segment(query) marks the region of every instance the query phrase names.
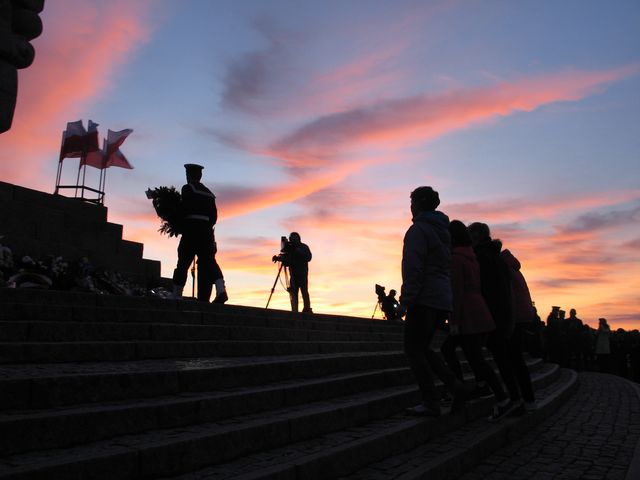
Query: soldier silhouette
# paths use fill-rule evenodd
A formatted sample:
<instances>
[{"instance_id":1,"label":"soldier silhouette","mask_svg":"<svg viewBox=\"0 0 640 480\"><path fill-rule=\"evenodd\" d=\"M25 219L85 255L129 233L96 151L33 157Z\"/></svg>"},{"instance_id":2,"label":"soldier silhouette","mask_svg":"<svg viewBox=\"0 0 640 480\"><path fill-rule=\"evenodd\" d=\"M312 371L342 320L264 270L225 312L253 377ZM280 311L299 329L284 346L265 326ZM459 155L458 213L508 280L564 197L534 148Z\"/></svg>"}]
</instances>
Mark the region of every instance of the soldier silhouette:
<instances>
[{"instance_id":1,"label":"soldier silhouette","mask_svg":"<svg viewBox=\"0 0 640 480\"><path fill-rule=\"evenodd\" d=\"M217 211L214 194L205 186L201 182L203 166L195 164L185 164L187 184L183 186L181 191L183 215L182 234L178 249L178 261L173 277L174 288L173 292L174 298L181 298L183 289L187 278L188 269L196 256L198 264L198 301L209 302L213 285L216 287L216 296L213 303L225 303L228 299L222 272L215 259L216 245L213 228L217 220Z\"/></svg>"}]
</instances>

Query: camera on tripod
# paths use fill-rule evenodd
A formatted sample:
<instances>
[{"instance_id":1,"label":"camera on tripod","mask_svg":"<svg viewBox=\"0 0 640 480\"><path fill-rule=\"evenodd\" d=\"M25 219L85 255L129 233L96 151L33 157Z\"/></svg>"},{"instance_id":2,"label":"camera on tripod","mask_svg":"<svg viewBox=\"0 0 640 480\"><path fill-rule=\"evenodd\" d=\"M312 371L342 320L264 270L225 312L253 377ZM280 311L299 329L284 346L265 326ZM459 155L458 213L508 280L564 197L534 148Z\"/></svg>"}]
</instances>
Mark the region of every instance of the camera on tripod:
<instances>
[{"instance_id":1,"label":"camera on tripod","mask_svg":"<svg viewBox=\"0 0 640 480\"><path fill-rule=\"evenodd\" d=\"M281 245L279 254L272 257L272 262L282 262L286 257L286 255L290 253L293 247L291 243L286 236L281 236Z\"/></svg>"}]
</instances>

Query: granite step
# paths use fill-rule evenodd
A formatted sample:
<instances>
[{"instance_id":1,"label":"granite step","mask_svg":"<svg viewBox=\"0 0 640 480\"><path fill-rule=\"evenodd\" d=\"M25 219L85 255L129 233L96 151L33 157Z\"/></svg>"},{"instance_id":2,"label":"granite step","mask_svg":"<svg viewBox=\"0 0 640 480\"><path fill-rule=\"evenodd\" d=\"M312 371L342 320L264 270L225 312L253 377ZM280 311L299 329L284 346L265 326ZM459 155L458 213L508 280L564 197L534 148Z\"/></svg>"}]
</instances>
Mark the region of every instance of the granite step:
<instances>
[{"instance_id":1,"label":"granite step","mask_svg":"<svg viewBox=\"0 0 640 480\"><path fill-rule=\"evenodd\" d=\"M256 386L230 388L204 392L188 392L151 398L136 398L117 401L76 404L45 409L29 409L27 404L0 413L0 452L17 453L35 449L60 447L158 428L163 428L217 420L242 414L278 408L396 385L412 384L415 380L408 366L394 368L376 369L326 375L316 378L288 379L280 382L266 383ZM543 367L541 360L530 360L528 366L531 371L536 371ZM472 379L468 365L463 361L462 366L467 378ZM14 432L22 432L19 437Z\"/></svg>"},{"instance_id":2,"label":"granite step","mask_svg":"<svg viewBox=\"0 0 640 480\"><path fill-rule=\"evenodd\" d=\"M255 386L216 390L212 392L191 393L142 399L132 399L116 402L105 402L37 410L14 410L0 413L0 451L6 455L41 449L48 449L101 440L120 435L144 432L148 430L168 428L217 421L242 415L295 406L306 403L399 385L407 385L414 381L409 367L401 367L323 376L315 379L298 379Z\"/></svg>"},{"instance_id":3,"label":"granite step","mask_svg":"<svg viewBox=\"0 0 640 480\"><path fill-rule=\"evenodd\" d=\"M409 451L394 455L379 462L373 463L354 473L340 478L342 480L420 480L424 479L435 480L456 479L492 453L518 439L553 414L564 401L575 392L578 386L578 377L575 371L563 370L561 379L564 383L564 389L554 387L559 385L550 385L545 390L536 392L538 396L538 409L523 416L508 418L496 423L489 423L481 419L470 422L462 427L438 437Z\"/></svg>"},{"instance_id":4,"label":"granite step","mask_svg":"<svg viewBox=\"0 0 640 480\"><path fill-rule=\"evenodd\" d=\"M333 478L351 474L374 462L392 458L451 432L457 432L474 422L491 427L486 418L491 409L492 399L485 398L470 402L463 411L451 415L446 407L443 415L437 418L414 418L400 412L380 419L285 446L245 456L236 460L176 476L166 475L159 478L171 477L175 480L250 479L274 479L309 480ZM531 417L547 416L550 408L557 408L573 389L572 379L555 366L547 365L544 369L532 375L537 396L540 402L541 413ZM519 421L529 422L528 418Z\"/></svg>"},{"instance_id":5,"label":"granite step","mask_svg":"<svg viewBox=\"0 0 640 480\"><path fill-rule=\"evenodd\" d=\"M322 353L395 351L402 348L402 342L374 341L242 341L220 341L194 340L192 341L105 341L83 342L0 342L0 364L44 363L61 362L105 362L168 358L190 358L236 356L294 355Z\"/></svg>"},{"instance_id":6,"label":"granite step","mask_svg":"<svg viewBox=\"0 0 640 480\"><path fill-rule=\"evenodd\" d=\"M131 362L98 362L18 365L0 365L0 409L37 409L95 402L107 402L138 398L151 398L157 396L210 391L259 385L297 379L311 379L329 375L359 372L369 370L401 367L406 365L405 355L399 351L383 352L352 352L325 354L279 356L147 360Z\"/></svg>"},{"instance_id":7,"label":"granite step","mask_svg":"<svg viewBox=\"0 0 640 480\"><path fill-rule=\"evenodd\" d=\"M419 399L418 389L413 384L408 386L396 386L283 408L219 421L128 435L68 448L35 452L9 456L0 460L0 478L97 478L152 478L189 472L213 464L227 462L244 455L278 448L335 432L343 432L381 420L386 421ZM553 381L559 370L547 366L534 374L536 389L541 381ZM479 415L481 410L490 409L491 399L486 398L475 402L465 412L470 415ZM442 427L446 430L459 426L467 418L462 414L459 421L450 421L446 416ZM311 464L311 470L317 469Z\"/></svg>"},{"instance_id":8,"label":"granite step","mask_svg":"<svg viewBox=\"0 0 640 480\"><path fill-rule=\"evenodd\" d=\"M77 321L51 321L0 321L0 342L55 342L149 340L157 341L182 340L265 340L298 341L387 341L396 343L402 341L402 333L378 332L354 332L323 329L319 330L299 328L243 326L241 322L218 324L188 324L139 322Z\"/></svg>"}]
</instances>

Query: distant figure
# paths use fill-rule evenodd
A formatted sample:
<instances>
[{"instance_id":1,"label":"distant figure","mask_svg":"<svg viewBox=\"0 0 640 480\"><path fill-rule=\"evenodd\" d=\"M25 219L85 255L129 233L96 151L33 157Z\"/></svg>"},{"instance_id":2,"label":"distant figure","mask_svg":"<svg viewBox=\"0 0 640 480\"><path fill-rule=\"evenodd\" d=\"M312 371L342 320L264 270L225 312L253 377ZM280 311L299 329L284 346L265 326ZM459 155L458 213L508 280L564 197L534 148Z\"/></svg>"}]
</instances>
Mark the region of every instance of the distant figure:
<instances>
[{"instance_id":1,"label":"distant figure","mask_svg":"<svg viewBox=\"0 0 640 480\"><path fill-rule=\"evenodd\" d=\"M395 322L395 321L399 320L399 316L398 311L399 303L396 297L396 290L391 289L388 295L384 296L381 302L381 309L383 312L387 321Z\"/></svg>"},{"instance_id":2,"label":"distant figure","mask_svg":"<svg viewBox=\"0 0 640 480\"><path fill-rule=\"evenodd\" d=\"M488 225L478 222L470 224L469 229L477 258L480 266L482 294L490 310L497 328L489 335L487 346L492 354L511 398L495 405L489 421L496 421L520 408L522 399L517 374L520 370L520 364L516 365L512 360L512 351L509 343L514 333L515 325L511 289L511 277L510 270L501 255L502 243L498 240L492 240ZM532 392L527 392L527 403L533 402Z\"/></svg>"},{"instance_id":3,"label":"distant figure","mask_svg":"<svg viewBox=\"0 0 640 480\"><path fill-rule=\"evenodd\" d=\"M584 360L582 356L581 340L583 323L581 319L578 318L576 309L572 308L568 319L564 320L564 329L567 341L568 366L577 370L584 370Z\"/></svg>"},{"instance_id":4,"label":"distant figure","mask_svg":"<svg viewBox=\"0 0 640 480\"><path fill-rule=\"evenodd\" d=\"M552 309L547 318L547 326L545 330L545 360L554 363L560 363L561 351L561 329L559 312L560 310L560 306L552 306Z\"/></svg>"},{"instance_id":5,"label":"distant figure","mask_svg":"<svg viewBox=\"0 0 640 480\"><path fill-rule=\"evenodd\" d=\"M605 318L599 318L599 326L597 330L595 349L595 353L597 357L599 371L605 373L610 373L610 353L611 355L610 340L611 330Z\"/></svg>"},{"instance_id":6,"label":"distant figure","mask_svg":"<svg viewBox=\"0 0 640 480\"><path fill-rule=\"evenodd\" d=\"M313 313L311 307L308 289L308 264L312 258L312 254L308 246L301 242L301 238L298 232L292 232L289 236L289 242L285 247L284 252L281 257L284 265L289 267L290 275L290 291L292 311L298 313L298 294L301 293L303 301L303 313Z\"/></svg>"},{"instance_id":7,"label":"distant figure","mask_svg":"<svg viewBox=\"0 0 640 480\"><path fill-rule=\"evenodd\" d=\"M198 292L197 297L199 301L209 302L213 285L216 287L216 296L213 303L225 303L228 299L222 272L215 259L215 255L217 251L213 228L217 220L217 211L214 194L200 182L202 175L203 166L195 164L185 164L187 184L182 187L181 194L184 218L181 238L178 248L178 261L173 277L174 288L173 293L174 298L182 298L183 289L186 282L189 267L197 255L198 269Z\"/></svg>"},{"instance_id":8,"label":"distant figure","mask_svg":"<svg viewBox=\"0 0 640 480\"><path fill-rule=\"evenodd\" d=\"M410 414L420 416L440 416L439 396L434 383L434 372L442 381L454 397L454 410L462 406L469 393L463 384L445 364L443 360L430 346L437 328L444 322L452 308L452 295L450 279L450 263L451 259L449 226L449 219L444 213L435 210L440 203L439 194L427 185L414 190L411 194L411 209L413 225L407 230L404 239L402 265L401 309L406 312L404 334L404 350L421 392L422 403L407 410Z\"/></svg>"},{"instance_id":9,"label":"distant figure","mask_svg":"<svg viewBox=\"0 0 640 480\"><path fill-rule=\"evenodd\" d=\"M452 220L449 226L452 248L452 272L453 310L450 319L450 336L445 343L452 337L457 339L478 382L487 382L496 399L497 404L508 402L508 398L498 377L488 363L483 354L482 350L487 334L495 330L495 324L481 292L480 273L480 268L472 247L472 241L466 226L458 220ZM444 356L454 371L458 370L461 378L462 373L454 351ZM479 394L485 393L481 386L478 390Z\"/></svg>"}]
</instances>

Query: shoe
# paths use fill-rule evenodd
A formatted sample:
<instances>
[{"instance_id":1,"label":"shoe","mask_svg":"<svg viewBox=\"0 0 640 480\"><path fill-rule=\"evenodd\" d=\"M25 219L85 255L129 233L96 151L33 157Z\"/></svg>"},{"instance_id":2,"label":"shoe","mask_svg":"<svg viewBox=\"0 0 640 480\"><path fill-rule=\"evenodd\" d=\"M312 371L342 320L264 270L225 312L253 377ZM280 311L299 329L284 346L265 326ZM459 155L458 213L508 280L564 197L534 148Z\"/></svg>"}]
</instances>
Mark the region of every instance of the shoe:
<instances>
[{"instance_id":1,"label":"shoe","mask_svg":"<svg viewBox=\"0 0 640 480\"><path fill-rule=\"evenodd\" d=\"M474 390L471 395L471 398L484 398L489 397L493 395L493 392L491 388L488 384L485 384L481 386L477 386Z\"/></svg>"},{"instance_id":2,"label":"shoe","mask_svg":"<svg viewBox=\"0 0 640 480\"><path fill-rule=\"evenodd\" d=\"M517 417L525 415L527 412L525 408L524 402L520 402L516 404L515 408L508 413L507 416L511 418L512 417Z\"/></svg>"},{"instance_id":3,"label":"shoe","mask_svg":"<svg viewBox=\"0 0 640 480\"><path fill-rule=\"evenodd\" d=\"M414 416L425 417L437 417L441 415L440 408L439 406L428 406L424 404L420 404L413 407L410 407L405 410L407 414Z\"/></svg>"},{"instance_id":4,"label":"shoe","mask_svg":"<svg viewBox=\"0 0 640 480\"><path fill-rule=\"evenodd\" d=\"M489 421L494 422L498 421L513 411L518 405L517 403L510 400L505 400L504 403L501 402L494 405L492 414L488 418Z\"/></svg>"},{"instance_id":5,"label":"shoe","mask_svg":"<svg viewBox=\"0 0 640 480\"><path fill-rule=\"evenodd\" d=\"M302 313L307 313L312 314L313 312L311 308L304 308L302 311Z\"/></svg>"},{"instance_id":6,"label":"shoe","mask_svg":"<svg viewBox=\"0 0 640 480\"><path fill-rule=\"evenodd\" d=\"M223 304L228 301L228 296L226 291L225 289L222 293L218 294L217 294L212 303L217 304Z\"/></svg>"},{"instance_id":7,"label":"shoe","mask_svg":"<svg viewBox=\"0 0 640 480\"><path fill-rule=\"evenodd\" d=\"M456 382L453 393L454 394L453 401L451 407L451 413L455 413L464 410L465 402L471 398L473 391L473 387L462 382Z\"/></svg>"}]
</instances>

